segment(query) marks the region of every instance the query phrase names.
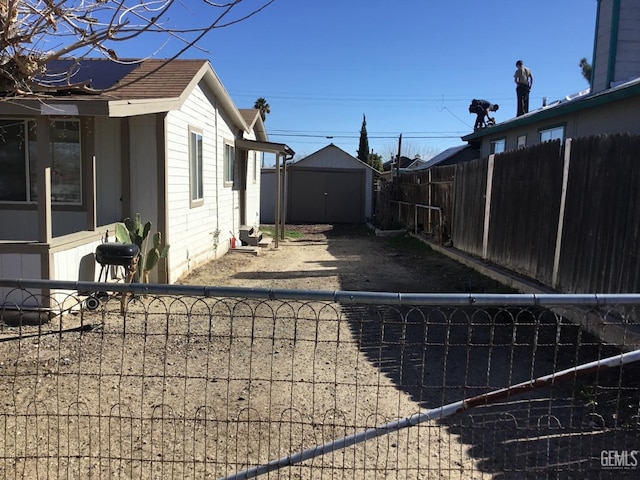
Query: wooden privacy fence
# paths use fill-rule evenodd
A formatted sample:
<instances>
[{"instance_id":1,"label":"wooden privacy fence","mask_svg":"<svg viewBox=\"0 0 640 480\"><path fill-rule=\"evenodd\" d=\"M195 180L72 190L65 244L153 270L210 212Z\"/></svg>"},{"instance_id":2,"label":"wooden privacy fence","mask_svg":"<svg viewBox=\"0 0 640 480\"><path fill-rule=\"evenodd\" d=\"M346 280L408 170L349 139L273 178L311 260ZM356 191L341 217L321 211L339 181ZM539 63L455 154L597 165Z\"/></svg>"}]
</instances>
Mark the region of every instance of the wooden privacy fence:
<instances>
[{"instance_id":1,"label":"wooden privacy fence","mask_svg":"<svg viewBox=\"0 0 640 480\"><path fill-rule=\"evenodd\" d=\"M565 293L600 292L606 293L637 292L640 288L640 147L640 136L620 134L609 136L604 135L549 142L453 166L435 167L426 171L404 176L398 184L399 192L396 198L410 204L424 204L440 207L446 216L445 233L449 234L455 248L503 267ZM414 224L408 208L398 218L410 229ZM433 226L425 221L425 232L433 231Z\"/></svg>"},{"instance_id":2,"label":"wooden privacy fence","mask_svg":"<svg viewBox=\"0 0 640 480\"><path fill-rule=\"evenodd\" d=\"M451 238L451 221L453 213L453 204L455 166L445 166L437 169L429 169L414 175L405 175L400 177L398 184L398 195L393 200L397 206L393 209L399 222L417 232L422 232L442 242Z\"/></svg>"}]
</instances>

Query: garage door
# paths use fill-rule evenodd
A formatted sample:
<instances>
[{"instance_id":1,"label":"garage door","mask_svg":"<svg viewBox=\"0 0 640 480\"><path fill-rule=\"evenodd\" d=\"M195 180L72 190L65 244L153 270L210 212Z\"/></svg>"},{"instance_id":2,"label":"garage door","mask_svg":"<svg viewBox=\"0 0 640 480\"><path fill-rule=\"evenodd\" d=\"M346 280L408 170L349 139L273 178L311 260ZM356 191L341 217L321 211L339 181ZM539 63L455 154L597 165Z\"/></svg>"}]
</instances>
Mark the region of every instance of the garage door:
<instances>
[{"instance_id":1,"label":"garage door","mask_svg":"<svg viewBox=\"0 0 640 480\"><path fill-rule=\"evenodd\" d=\"M305 169L295 170L291 169L287 171L288 179L288 188L287 221L291 223L364 223L364 170L325 170Z\"/></svg>"}]
</instances>

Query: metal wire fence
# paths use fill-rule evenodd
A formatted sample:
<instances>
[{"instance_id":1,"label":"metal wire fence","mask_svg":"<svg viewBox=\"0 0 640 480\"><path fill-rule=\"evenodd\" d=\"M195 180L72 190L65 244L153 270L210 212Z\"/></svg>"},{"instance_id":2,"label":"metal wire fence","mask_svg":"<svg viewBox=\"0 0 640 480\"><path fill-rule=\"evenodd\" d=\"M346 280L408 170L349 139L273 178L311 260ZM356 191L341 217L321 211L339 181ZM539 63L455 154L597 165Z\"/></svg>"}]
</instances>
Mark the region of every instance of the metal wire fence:
<instances>
[{"instance_id":1,"label":"metal wire fence","mask_svg":"<svg viewBox=\"0 0 640 480\"><path fill-rule=\"evenodd\" d=\"M640 295L408 295L365 292L336 292L0 280L2 299L0 342L0 472L1 478L253 478L426 478L637 478L640 473L640 366L635 322ZM606 344L593 334L611 327L623 332L620 344Z\"/></svg>"}]
</instances>

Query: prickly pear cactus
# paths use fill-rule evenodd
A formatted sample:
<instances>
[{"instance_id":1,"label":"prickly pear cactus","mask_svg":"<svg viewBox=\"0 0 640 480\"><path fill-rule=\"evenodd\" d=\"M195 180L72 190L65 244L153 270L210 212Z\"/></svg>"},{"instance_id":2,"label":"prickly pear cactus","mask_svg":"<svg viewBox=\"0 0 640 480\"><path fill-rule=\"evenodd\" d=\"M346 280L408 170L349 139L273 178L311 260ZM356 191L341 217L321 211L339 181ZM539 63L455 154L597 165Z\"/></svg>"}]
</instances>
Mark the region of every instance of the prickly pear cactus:
<instances>
[{"instance_id":1,"label":"prickly pear cactus","mask_svg":"<svg viewBox=\"0 0 640 480\"><path fill-rule=\"evenodd\" d=\"M141 267L141 272L138 271L134 272L134 280L141 279L144 283L148 283L149 279L149 272L158 265L159 260L167 257L169 249L169 245L162 246L162 240L160 232L156 232L151 239L151 246L149 246L149 234L151 230L151 222L142 223L141 214L137 213L133 219L127 218L122 222L116 224L115 236L118 242L137 245L139 249L139 253L137 265Z\"/></svg>"}]
</instances>

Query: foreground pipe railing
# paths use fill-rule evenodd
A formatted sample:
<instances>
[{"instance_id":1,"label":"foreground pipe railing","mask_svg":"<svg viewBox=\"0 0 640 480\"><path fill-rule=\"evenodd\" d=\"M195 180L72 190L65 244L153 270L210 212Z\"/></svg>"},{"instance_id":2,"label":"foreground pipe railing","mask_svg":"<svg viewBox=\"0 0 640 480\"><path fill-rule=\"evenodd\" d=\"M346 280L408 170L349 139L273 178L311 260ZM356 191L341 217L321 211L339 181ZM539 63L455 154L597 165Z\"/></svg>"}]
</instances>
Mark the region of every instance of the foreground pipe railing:
<instances>
[{"instance_id":1,"label":"foreground pipe railing","mask_svg":"<svg viewBox=\"0 0 640 480\"><path fill-rule=\"evenodd\" d=\"M540 388L552 385L604 369L617 367L640 360L640 350L633 351L584 364L511 386L428 410L351 435L325 443L298 453L285 457L224 477L222 480L242 480L252 478L285 467L294 465L331 452L349 447L362 442L428 421L442 419L465 411L478 406L488 405L504 399Z\"/></svg>"},{"instance_id":2,"label":"foreground pipe railing","mask_svg":"<svg viewBox=\"0 0 640 480\"><path fill-rule=\"evenodd\" d=\"M325 301L343 304L363 304L452 306L456 305L487 306L578 306L589 307L611 305L636 304L640 302L640 293L616 294L486 294L462 293L420 293L314 290L309 290L193 285L176 285L162 284L65 281L33 279L0 279L0 287L24 289L66 290L80 292L109 292L128 293L136 295L177 295L213 297L239 297L270 300L292 300Z\"/></svg>"}]
</instances>

